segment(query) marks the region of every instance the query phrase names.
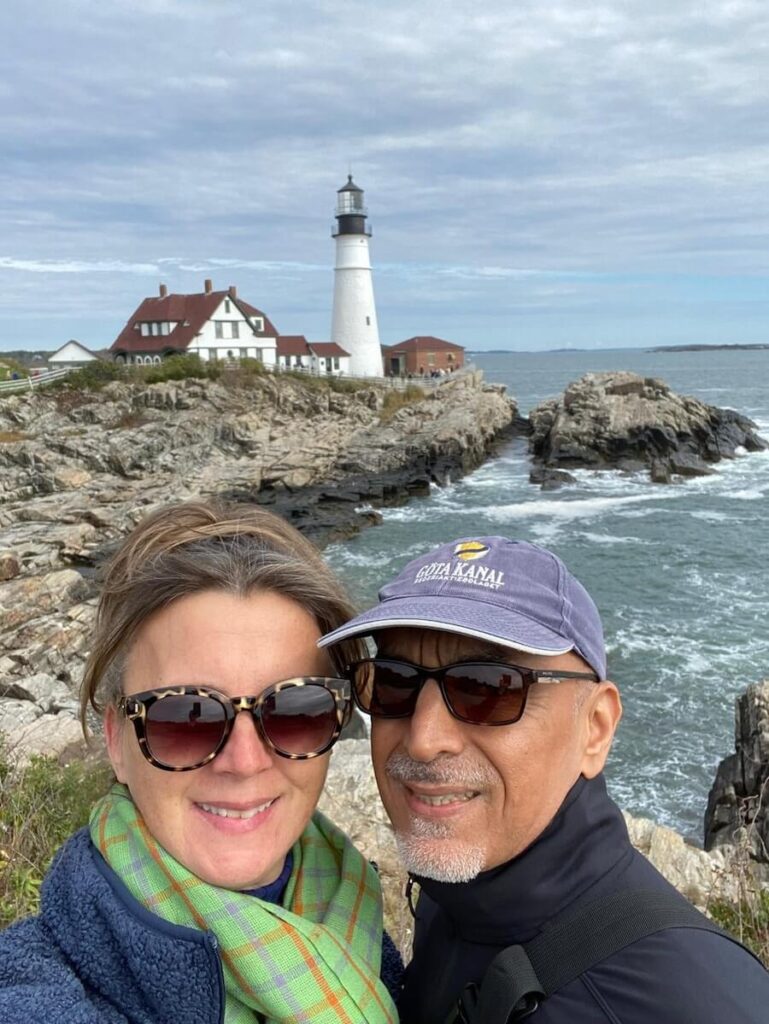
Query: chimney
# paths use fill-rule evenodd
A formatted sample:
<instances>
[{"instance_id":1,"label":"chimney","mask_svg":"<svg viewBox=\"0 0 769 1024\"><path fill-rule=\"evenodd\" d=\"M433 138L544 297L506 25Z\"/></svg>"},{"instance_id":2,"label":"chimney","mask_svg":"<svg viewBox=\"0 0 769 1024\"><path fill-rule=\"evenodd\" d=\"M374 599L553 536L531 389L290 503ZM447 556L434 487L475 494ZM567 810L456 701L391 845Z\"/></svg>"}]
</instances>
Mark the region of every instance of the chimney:
<instances>
[{"instance_id":1,"label":"chimney","mask_svg":"<svg viewBox=\"0 0 769 1024\"><path fill-rule=\"evenodd\" d=\"M204 284L205 293L209 295L212 291L212 279L205 279Z\"/></svg>"},{"instance_id":2,"label":"chimney","mask_svg":"<svg viewBox=\"0 0 769 1024\"><path fill-rule=\"evenodd\" d=\"M237 298L237 291L236 286L230 284L228 291L230 298L235 299Z\"/></svg>"},{"instance_id":3,"label":"chimney","mask_svg":"<svg viewBox=\"0 0 769 1024\"><path fill-rule=\"evenodd\" d=\"M159 298L165 298L168 293L167 287L164 283L160 283L159 288Z\"/></svg>"}]
</instances>

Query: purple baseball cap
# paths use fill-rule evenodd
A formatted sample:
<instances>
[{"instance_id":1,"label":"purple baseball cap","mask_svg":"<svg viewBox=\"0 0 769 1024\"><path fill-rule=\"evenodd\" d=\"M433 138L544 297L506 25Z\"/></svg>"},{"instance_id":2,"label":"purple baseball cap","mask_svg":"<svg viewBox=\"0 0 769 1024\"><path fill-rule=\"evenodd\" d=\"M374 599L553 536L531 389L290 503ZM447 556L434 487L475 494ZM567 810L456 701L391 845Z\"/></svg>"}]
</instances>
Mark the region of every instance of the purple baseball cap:
<instances>
[{"instance_id":1,"label":"purple baseball cap","mask_svg":"<svg viewBox=\"0 0 769 1024\"><path fill-rule=\"evenodd\" d=\"M606 659L601 619L591 596L555 554L537 545L496 536L459 539L443 545L408 563L398 576L379 591L379 604L319 639L320 648L349 638L369 635L381 629L404 627L438 630L479 638L500 645L538 655L553 656L575 650L603 681L606 677Z\"/></svg>"}]
</instances>

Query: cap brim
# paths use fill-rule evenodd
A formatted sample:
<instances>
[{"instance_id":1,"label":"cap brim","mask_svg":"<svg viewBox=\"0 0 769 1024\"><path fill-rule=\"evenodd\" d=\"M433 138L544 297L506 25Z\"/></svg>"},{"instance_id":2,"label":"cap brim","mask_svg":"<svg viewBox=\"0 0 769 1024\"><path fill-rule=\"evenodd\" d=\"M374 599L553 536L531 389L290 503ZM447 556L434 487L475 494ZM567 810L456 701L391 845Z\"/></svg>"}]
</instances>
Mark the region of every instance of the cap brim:
<instances>
[{"instance_id":1,"label":"cap brim","mask_svg":"<svg viewBox=\"0 0 769 1024\"><path fill-rule=\"evenodd\" d=\"M320 638L317 646L326 647L347 639L369 635L374 631L393 628L432 629L481 639L487 642L537 655L552 656L567 653L575 648L572 642L524 615L476 600L453 597L393 598L374 607Z\"/></svg>"}]
</instances>

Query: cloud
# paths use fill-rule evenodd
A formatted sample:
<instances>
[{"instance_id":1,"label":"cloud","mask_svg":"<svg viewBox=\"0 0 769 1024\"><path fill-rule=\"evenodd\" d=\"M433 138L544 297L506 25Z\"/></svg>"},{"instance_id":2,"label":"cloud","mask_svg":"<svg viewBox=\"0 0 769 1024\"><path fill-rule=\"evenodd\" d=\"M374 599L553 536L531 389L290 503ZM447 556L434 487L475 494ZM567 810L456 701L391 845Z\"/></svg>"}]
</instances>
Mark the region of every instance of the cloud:
<instances>
[{"instance_id":1,"label":"cloud","mask_svg":"<svg viewBox=\"0 0 769 1024\"><path fill-rule=\"evenodd\" d=\"M764 42L769 30L769 10L762 0L625 0L488 1L485 5L401 0L364 9L348 0L261 0L141 0L126 6L40 0L6 18L0 76L0 130L4 144L0 191L5 260L0 262L0 291L10 323L0 324L0 347L15 340L1 331L32 330L35 316L62 309L61 334L70 335L71 300L55 282L93 274L101 283L97 306L114 311L100 328L106 333L133 308L139 277L165 276L174 288L198 288L200 274L232 273L258 304L277 311L295 330L321 337L329 318L333 255L330 231L335 196L349 165L368 193L380 324L422 319L425 301L433 314L461 298L463 317L441 312L447 323L484 324L491 332L554 274L560 286L534 298L556 312L583 298L594 320L602 315L593 291L607 274L716 276L765 275L766 200L769 142ZM32 306L15 298L44 277L47 289Z\"/></svg>"}]
</instances>

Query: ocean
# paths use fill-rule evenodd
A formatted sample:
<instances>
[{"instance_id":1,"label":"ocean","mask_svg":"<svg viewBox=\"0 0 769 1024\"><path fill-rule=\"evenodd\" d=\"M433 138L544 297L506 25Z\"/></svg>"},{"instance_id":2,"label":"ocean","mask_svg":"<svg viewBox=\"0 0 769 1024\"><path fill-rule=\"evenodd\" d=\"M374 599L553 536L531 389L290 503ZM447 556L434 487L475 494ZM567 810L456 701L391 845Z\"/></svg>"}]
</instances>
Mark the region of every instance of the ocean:
<instances>
[{"instance_id":1,"label":"ocean","mask_svg":"<svg viewBox=\"0 0 769 1024\"><path fill-rule=\"evenodd\" d=\"M384 524L326 549L326 555L360 605L373 603L378 586L394 575L405 562L441 542L461 536L500 534L541 544L555 551L585 584L600 608L605 628L610 674L623 692L624 714L606 772L612 796L627 810L674 828L701 844L707 795L719 760L734 750L734 698L750 683L769 676L769 529L769 451L719 462L715 475L668 486L651 484L645 476L577 471L578 483L551 493L530 484L526 441L514 440L473 474L401 507L383 510ZM481 353L473 357L488 381L504 383L523 414L588 371L623 369L664 379L673 390L718 406L734 408L755 421L762 436L769 440L769 351L648 352L640 349L536 353Z\"/></svg>"}]
</instances>

